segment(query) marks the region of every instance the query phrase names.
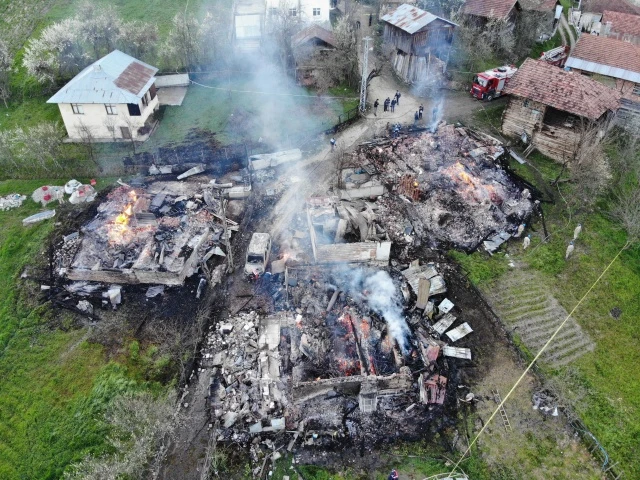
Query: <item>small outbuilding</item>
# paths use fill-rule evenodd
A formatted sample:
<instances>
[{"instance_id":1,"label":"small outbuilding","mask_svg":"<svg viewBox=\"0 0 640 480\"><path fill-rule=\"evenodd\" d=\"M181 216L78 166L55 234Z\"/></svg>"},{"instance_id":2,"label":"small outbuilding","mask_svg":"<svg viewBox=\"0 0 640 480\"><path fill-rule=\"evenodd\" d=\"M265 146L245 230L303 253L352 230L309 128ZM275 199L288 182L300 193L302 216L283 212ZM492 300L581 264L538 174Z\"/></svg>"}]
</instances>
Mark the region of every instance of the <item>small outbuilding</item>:
<instances>
[{"instance_id":1,"label":"small outbuilding","mask_svg":"<svg viewBox=\"0 0 640 480\"><path fill-rule=\"evenodd\" d=\"M616 119L619 125L632 131L640 132L640 46L626 41L608 37L583 34L576 43L566 63L566 67L570 67L572 71L592 78L611 87L621 94L621 106Z\"/></svg>"},{"instance_id":2,"label":"small outbuilding","mask_svg":"<svg viewBox=\"0 0 640 480\"><path fill-rule=\"evenodd\" d=\"M381 18L384 24L384 41L393 48L392 57L392 63L397 74L405 81L409 83L419 83L423 81L427 81L432 73L442 74L446 68L455 28L457 24L411 5L404 4Z\"/></svg>"},{"instance_id":3,"label":"small outbuilding","mask_svg":"<svg viewBox=\"0 0 640 480\"><path fill-rule=\"evenodd\" d=\"M505 88L505 92L511 96L502 119L502 131L505 135L520 137L543 154L559 162L567 161L574 156L577 151L587 126L600 126L605 130L609 120L619 108L621 94L609 87L577 73L569 72L539 60L527 59Z\"/></svg>"},{"instance_id":4,"label":"small outbuilding","mask_svg":"<svg viewBox=\"0 0 640 480\"><path fill-rule=\"evenodd\" d=\"M140 61L118 50L114 51L85 68L46 102L58 104L69 138L74 141L115 141L125 139L144 140L150 134L152 114L159 106L155 83L157 68Z\"/></svg>"}]
</instances>

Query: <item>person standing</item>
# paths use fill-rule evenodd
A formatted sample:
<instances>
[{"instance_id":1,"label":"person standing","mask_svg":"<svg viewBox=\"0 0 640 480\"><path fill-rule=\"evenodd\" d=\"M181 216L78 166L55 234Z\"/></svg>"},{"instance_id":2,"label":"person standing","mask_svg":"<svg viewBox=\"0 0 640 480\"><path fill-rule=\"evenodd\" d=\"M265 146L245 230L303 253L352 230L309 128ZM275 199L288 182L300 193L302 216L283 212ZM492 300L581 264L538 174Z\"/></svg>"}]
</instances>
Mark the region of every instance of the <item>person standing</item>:
<instances>
[{"instance_id":1,"label":"person standing","mask_svg":"<svg viewBox=\"0 0 640 480\"><path fill-rule=\"evenodd\" d=\"M374 116L377 116L377 110L379 105L379 101L380 100L376 99L373 106L374 108Z\"/></svg>"},{"instance_id":2,"label":"person standing","mask_svg":"<svg viewBox=\"0 0 640 480\"><path fill-rule=\"evenodd\" d=\"M336 145L336 142L335 138L332 137L330 140L331 148L332 152L333 151Z\"/></svg>"},{"instance_id":3,"label":"person standing","mask_svg":"<svg viewBox=\"0 0 640 480\"><path fill-rule=\"evenodd\" d=\"M418 121L419 117L419 113L417 110L414 115L414 125L416 125Z\"/></svg>"},{"instance_id":4,"label":"person standing","mask_svg":"<svg viewBox=\"0 0 640 480\"><path fill-rule=\"evenodd\" d=\"M387 480L398 480L399 478L398 472L394 469L393 469L389 475Z\"/></svg>"},{"instance_id":5,"label":"person standing","mask_svg":"<svg viewBox=\"0 0 640 480\"><path fill-rule=\"evenodd\" d=\"M530 234L526 236L523 241L523 249L526 250L530 245L531 240L531 236Z\"/></svg>"},{"instance_id":6,"label":"person standing","mask_svg":"<svg viewBox=\"0 0 640 480\"><path fill-rule=\"evenodd\" d=\"M420 104L418 112L419 112L419 119L422 120L423 116L423 112L424 108L422 104Z\"/></svg>"},{"instance_id":7,"label":"person standing","mask_svg":"<svg viewBox=\"0 0 640 480\"><path fill-rule=\"evenodd\" d=\"M394 97L393 101L392 99L390 104L391 110L391 112L394 112L395 110L396 102L397 104L395 97Z\"/></svg>"},{"instance_id":8,"label":"person standing","mask_svg":"<svg viewBox=\"0 0 640 480\"><path fill-rule=\"evenodd\" d=\"M397 90L395 95L396 99L396 103L399 107L400 96L401 98L401 93L398 91Z\"/></svg>"},{"instance_id":9,"label":"person standing","mask_svg":"<svg viewBox=\"0 0 640 480\"><path fill-rule=\"evenodd\" d=\"M391 98L387 97L384 102L384 110L386 113L389 109L390 99Z\"/></svg>"}]
</instances>

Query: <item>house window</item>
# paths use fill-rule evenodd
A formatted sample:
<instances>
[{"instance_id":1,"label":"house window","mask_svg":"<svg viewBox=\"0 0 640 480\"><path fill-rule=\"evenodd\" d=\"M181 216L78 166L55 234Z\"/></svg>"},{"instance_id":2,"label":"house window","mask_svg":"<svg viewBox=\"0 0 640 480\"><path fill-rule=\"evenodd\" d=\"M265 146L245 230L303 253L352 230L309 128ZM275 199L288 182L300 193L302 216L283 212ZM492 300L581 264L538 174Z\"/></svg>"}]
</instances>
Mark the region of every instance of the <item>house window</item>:
<instances>
[{"instance_id":1,"label":"house window","mask_svg":"<svg viewBox=\"0 0 640 480\"><path fill-rule=\"evenodd\" d=\"M84 114L83 105L79 104L71 104L72 110L74 114L76 114L80 115Z\"/></svg>"},{"instance_id":2,"label":"house window","mask_svg":"<svg viewBox=\"0 0 640 480\"><path fill-rule=\"evenodd\" d=\"M109 115L117 115L117 110L116 105L112 104L105 104L106 113Z\"/></svg>"},{"instance_id":3,"label":"house window","mask_svg":"<svg viewBox=\"0 0 640 480\"><path fill-rule=\"evenodd\" d=\"M142 97L142 102L144 106L148 106L148 101L147 97L148 93L144 93L146 94Z\"/></svg>"},{"instance_id":4,"label":"house window","mask_svg":"<svg viewBox=\"0 0 640 480\"><path fill-rule=\"evenodd\" d=\"M116 135L115 134L115 127L113 126L107 126L107 129L112 136Z\"/></svg>"},{"instance_id":5,"label":"house window","mask_svg":"<svg viewBox=\"0 0 640 480\"><path fill-rule=\"evenodd\" d=\"M294 7L289 9L289 15L293 17L297 16L297 9Z\"/></svg>"},{"instance_id":6,"label":"house window","mask_svg":"<svg viewBox=\"0 0 640 480\"><path fill-rule=\"evenodd\" d=\"M527 99L525 99L523 103L523 107L529 107L529 100Z\"/></svg>"},{"instance_id":7,"label":"house window","mask_svg":"<svg viewBox=\"0 0 640 480\"><path fill-rule=\"evenodd\" d=\"M278 14L278 10L280 10L276 7L270 7L269 10L269 15L272 16L277 16Z\"/></svg>"},{"instance_id":8,"label":"house window","mask_svg":"<svg viewBox=\"0 0 640 480\"><path fill-rule=\"evenodd\" d=\"M319 8L313 8L313 17L319 17L321 14L321 9Z\"/></svg>"},{"instance_id":9,"label":"house window","mask_svg":"<svg viewBox=\"0 0 640 480\"><path fill-rule=\"evenodd\" d=\"M635 84L633 88L632 93L636 95L640 95L640 84Z\"/></svg>"}]
</instances>

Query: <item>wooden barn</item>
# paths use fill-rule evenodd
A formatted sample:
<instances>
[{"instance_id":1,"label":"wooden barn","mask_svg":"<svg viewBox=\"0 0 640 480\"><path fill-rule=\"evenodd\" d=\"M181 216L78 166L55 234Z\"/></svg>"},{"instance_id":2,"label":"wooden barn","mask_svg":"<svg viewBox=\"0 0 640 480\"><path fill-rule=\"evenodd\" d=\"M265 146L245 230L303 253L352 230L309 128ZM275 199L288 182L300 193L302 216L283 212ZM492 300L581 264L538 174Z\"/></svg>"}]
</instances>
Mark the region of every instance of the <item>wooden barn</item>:
<instances>
[{"instance_id":1,"label":"wooden barn","mask_svg":"<svg viewBox=\"0 0 640 480\"><path fill-rule=\"evenodd\" d=\"M542 61L528 58L507 85L505 92L511 96L502 119L502 130L505 135L525 138L531 148L535 148L543 154L559 162L567 161L575 155L582 138L586 126L597 125L607 128L609 119L619 108L621 96L617 91L577 73L568 72Z\"/></svg>"},{"instance_id":2,"label":"wooden barn","mask_svg":"<svg viewBox=\"0 0 640 480\"><path fill-rule=\"evenodd\" d=\"M423 81L428 81L431 75L436 73L440 76L446 67L456 24L411 5L404 4L380 19L384 22L384 42L393 47L392 63L397 74L405 81L409 83L419 83Z\"/></svg>"}]
</instances>

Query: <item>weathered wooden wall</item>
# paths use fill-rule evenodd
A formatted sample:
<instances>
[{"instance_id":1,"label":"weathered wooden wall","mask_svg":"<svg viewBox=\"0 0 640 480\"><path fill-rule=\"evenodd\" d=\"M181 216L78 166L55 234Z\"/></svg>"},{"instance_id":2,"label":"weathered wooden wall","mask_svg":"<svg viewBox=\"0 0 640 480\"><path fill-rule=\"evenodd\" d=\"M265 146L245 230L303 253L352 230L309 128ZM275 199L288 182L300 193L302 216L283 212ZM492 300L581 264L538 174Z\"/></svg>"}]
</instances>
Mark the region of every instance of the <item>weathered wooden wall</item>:
<instances>
[{"instance_id":1,"label":"weathered wooden wall","mask_svg":"<svg viewBox=\"0 0 640 480\"><path fill-rule=\"evenodd\" d=\"M384 41L392 45L396 48L408 54L412 52L412 36L406 32L385 22L384 31Z\"/></svg>"},{"instance_id":2,"label":"weathered wooden wall","mask_svg":"<svg viewBox=\"0 0 640 480\"><path fill-rule=\"evenodd\" d=\"M552 126L544 124L538 131L534 132L532 142L539 152L561 163L570 159L574 156L580 141L580 129L576 127L570 128L554 125Z\"/></svg>"},{"instance_id":3,"label":"weathered wooden wall","mask_svg":"<svg viewBox=\"0 0 640 480\"><path fill-rule=\"evenodd\" d=\"M532 139L534 131L541 125L546 110L546 106L540 103L514 96L512 96L502 118L502 131L505 135L510 136L520 137L524 131Z\"/></svg>"}]
</instances>

